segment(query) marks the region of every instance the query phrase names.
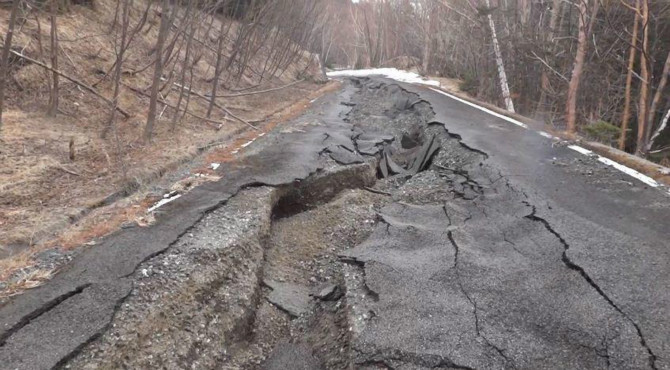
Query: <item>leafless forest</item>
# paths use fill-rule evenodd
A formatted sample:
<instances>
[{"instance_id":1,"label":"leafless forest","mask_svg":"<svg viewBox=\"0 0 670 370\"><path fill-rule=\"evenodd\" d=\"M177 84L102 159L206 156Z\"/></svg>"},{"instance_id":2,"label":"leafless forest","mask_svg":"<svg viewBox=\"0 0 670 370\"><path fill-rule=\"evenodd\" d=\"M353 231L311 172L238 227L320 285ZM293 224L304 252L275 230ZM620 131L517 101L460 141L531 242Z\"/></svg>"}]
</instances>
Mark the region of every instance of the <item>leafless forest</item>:
<instances>
[{"instance_id":1,"label":"leafless forest","mask_svg":"<svg viewBox=\"0 0 670 370\"><path fill-rule=\"evenodd\" d=\"M32 245L43 239L45 230L56 230L77 220L90 211L108 203L110 194L133 193L216 144L231 141L242 133L258 133L281 112L322 87L325 80L316 54L307 50L305 45L313 45L319 18L324 14L325 1L289 0L150 1L146 0L13 0L0 2L0 42L3 48L0 63L0 221L0 246ZM92 232L97 235L109 230Z\"/></svg>"},{"instance_id":2,"label":"leafless forest","mask_svg":"<svg viewBox=\"0 0 670 370\"><path fill-rule=\"evenodd\" d=\"M536 117L571 133L580 131L593 138L640 155L660 159L668 148L667 124L670 110L670 101L664 93L670 69L670 5L667 1L641 0L612 1L596 0L564 1L492 0L385 0L352 2L348 0L293 1L283 0L155 1L144 2L121 0L115 1L114 20L107 31L114 34L115 59L107 70L101 71L98 81L91 85L61 71L59 65L65 56L59 44L58 20L74 4L69 0L48 1L15 0L2 2L10 9L2 56L2 77L7 81L16 65L31 63L42 66L49 99L48 115L57 115L59 107L59 81L67 80L101 99L109 111L101 136L105 138L118 120L130 117L118 98L125 85L123 76L150 70L152 75L151 87L125 86L149 97L149 107L144 128L144 139L151 139L157 112L166 107L171 113L171 125L176 125L181 117L189 115L217 125L220 119L211 117L218 111L228 118L242 120L226 109L220 89L226 86L235 87L246 73L252 72L257 84L280 73L300 57L303 47L318 52L327 65L362 68L384 66L417 67L421 73L462 79L461 89L478 97L499 103L509 110ZM154 45L150 47L151 60L143 65L126 66L128 50L138 46L138 33L147 33L152 26L158 30ZM13 40L29 24L40 29L49 27L49 38L39 37L37 53L24 53L25 45L14 45ZM202 58L212 58L214 71L205 92L190 89L194 68ZM191 97L207 101L206 114L200 115L189 110ZM99 94L97 86L104 83L112 84L111 94ZM264 61L254 66L249 62L262 52ZM1 105L8 85L4 83L0 88ZM47 15L49 25L40 24L40 15ZM217 17L231 21L214 22Z\"/></svg>"},{"instance_id":3,"label":"leafless forest","mask_svg":"<svg viewBox=\"0 0 670 370\"><path fill-rule=\"evenodd\" d=\"M100 135L104 139L114 127L117 120L131 117L118 100L123 87L150 98L143 135L145 140L151 139L158 110L166 108L170 111L173 129L182 116L189 115L216 125L221 120L212 118L214 111L219 111L227 118L250 124L229 111L222 102L220 87L230 86L234 89L246 73L251 73L256 85L283 72L301 57L303 52L301 45L308 43L313 34L315 16L319 11L319 2L278 0L258 1L220 0L216 2L198 1L147 1L119 0L114 3L113 20L106 32L113 35L115 58L107 70L98 71L99 79L91 85L60 70L58 65L67 54L59 45L59 18L66 16L73 5L98 6L94 1L82 3L68 0L39 1L16 0L2 4L11 6L5 35L0 74L5 82L0 87L0 107L4 102L4 97L11 74L23 64L33 64L45 69L44 81L49 93L48 115L54 116L59 112L60 80L66 80L100 99L107 105L108 117ZM212 59L214 67L208 90L197 91L191 87L195 69L202 58ZM15 36L24 31L24 27L38 31L32 36L38 47L32 55L25 53L26 43L14 44ZM147 47L150 60L143 65L128 64L128 50ZM151 86L133 86L123 81L125 76L133 76L148 70L152 73ZM206 116L200 116L188 109L191 98L205 100L207 105ZM137 34L148 34L152 28L158 29L154 45L142 45ZM48 16L49 38L45 41L42 32L41 16ZM105 83L111 84L113 93L108 97L98 91L98 86ZM67 41L88 42L83 30L76 30L81 32L78 39ZM250 62L262 54L262 61L253 66Z\"/></svg>"},{"instance_id":4,"label":"leafless forest","mask_svg":"<svg viewBox=\"0 0 670 370\"><path fill-rule=\"evenodd\" d=\"M561 131L601 142L666 165L670 154L670 86L670 4L665 0L576 1L480 0L181 0L0 0L2 54L0 60L0 159L3 173L0 177L0 223L6 226L0 233L3 245L27 245L40 239L36 230L74 221L121 189L135 190L180 162L188 161L210 143L246 130L256 131L273 114L320 88L324 68L394 67L417 71L429 77L457 79L460 89L474 97L546 123Z\"/></svg>"},{"instance_id":5,"label":"leafless forest","mask_svg":"<svg viewBox=\"0 0 670 370\"><path fill-rule=\"evenodd\" d=\"M659 160L668 154L670 135L666 129L670 113L670 101L667 86L668 73L670 69L670 3L665 0L582 0L572 1L550 0L387 0L351 2L344 0L329 2L327 13L333 15L324 26L315 46L329 65L346 65L359 68L384 66L417 67L421 73L462 79L461 88L477 97L494 102L507 109L540 119L560 129L575 132L637 154Z\"/></svg>"}]
</instances>

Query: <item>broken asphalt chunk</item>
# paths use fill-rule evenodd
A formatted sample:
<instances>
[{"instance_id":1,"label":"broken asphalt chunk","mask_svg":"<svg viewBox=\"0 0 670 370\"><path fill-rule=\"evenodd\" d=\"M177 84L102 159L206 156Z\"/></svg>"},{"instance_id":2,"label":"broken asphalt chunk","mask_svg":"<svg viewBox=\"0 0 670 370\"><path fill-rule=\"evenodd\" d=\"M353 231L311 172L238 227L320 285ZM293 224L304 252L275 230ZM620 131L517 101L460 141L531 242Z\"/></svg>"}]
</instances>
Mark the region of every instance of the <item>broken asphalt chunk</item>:
<instances>
[{"instance_id":1,"label":"broken asphalt chunk","mask_svg":"<svg viewBox=\"0 0 670 370\"><path fill-rule=\"evenodd\" d=\"M286 312L293 317L298 317L310 310L312 306L312 302L309 296L309 291L307 287L295 284L278 282L273 280L265 280L262 282L272 290L267 297L268 301L280 309Z\"/></svg>"},{"instance_id":2,"label":"broken asphalt chunk","mask_svg":"<svg viewBox=\"0 0 670 370\"><path fill-rule=\"evenodd\" d=\"M322 286L314 293L313 292L313 297L325 301L335 301L342 297L343 293L342 289L338 285L334 284L327 284Z\"/></svg>"}]
</instances>

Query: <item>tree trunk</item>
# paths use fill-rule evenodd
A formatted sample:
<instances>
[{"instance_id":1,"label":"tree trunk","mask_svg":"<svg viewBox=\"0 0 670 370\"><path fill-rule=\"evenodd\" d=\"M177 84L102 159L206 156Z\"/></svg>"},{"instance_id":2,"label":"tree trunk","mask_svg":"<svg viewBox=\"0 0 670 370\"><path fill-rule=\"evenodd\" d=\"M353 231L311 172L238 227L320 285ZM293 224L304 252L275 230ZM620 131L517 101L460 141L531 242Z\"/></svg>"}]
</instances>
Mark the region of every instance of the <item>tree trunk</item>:
<instances>
[{"instance_id":1,"label":"tree trunk","mask_svg":"<svg viewBox=\"0 0 670 370\"><path fill-rule=\"evenodd\" d=\"M560 13L561 5L562 4L561 0L553 0L552 5L552 9L547 38L545 42L553 54L555 50L555 43L554 39ZM541 86L540 97L536 109L536 115L538 118L541 113L546 111L547 99L547 92L550 88L549 71L543 67L541 75Z\"/></svg>"},{"instance_id":2,"label":"tree trunk","mask_svg":"<svg viewBox=\"0 0 670 370\"><path fill-rule=\"evenodd\" d=\"M170 4L169 0L162 0L161 15L161 19L155 53L156 57L154 72L151 90L149 109L147 120L144 133L144 140L149 141L152 135L156 112L157 102L163 67L163 50L166 38L169 31L169 11Z\"/></svg>"},{"instance_id":3,"label":"tree trunk","mask_svg":"<svg viewBox=\"0 0 670 370\"><path fill-rule=\"evenodd\" d=\"M225 23L222 18L220 28L220 33L218 41L217 49L217 53L215 67L215 72L214 77L212 82L211 99L208 108L206 118L210 118L214 107L216 98L219 81L222 70L223 49L224 39L223 35L225 28ZM236 44L236 50L239 50L240 44L241 44L242 34L245 30L240 29L239 33L241 33L238 37ZM231 56L230 64L228 62L228 67L232 62L233 56Z\"/></svg>"},{"instance_id":4,"label":"tree trunk","mask_svg":"<svg viewBox=\"0 0 670 370\"><path fill-rule=\"evenodd\" d=\"M118 101L120 90L120 82L122 74L122 68L125 52L127 48L127 33L129 25L129 2L132 0L122 0L123 2L122 12L121 39L116 61L115 66L114 92L112 100L112 104L110 116L106 125L101 133L101 138L105 139L110 129L115 123Z\"/></svg>"},{"instance_id":5,"label":"tree trunk","mask_svg":"<svg viewBox=\"0 0 670 370\"><path fill-rule=\"evenodd\" d=\"M505 104L507 110L511 112L515 112L513 102L511 98L507 77L499 44L496 32L495 24L491 14L487 15L492 37L497 68L499 77L499 81L502 94ZM487 8L491 8L490 0L486 0L486 4Z\"/></svg>"},{"instance_id":6,"label":"tree trunk","mask_svg":"<svg viewBox=\"0 0 670 370\"><path fill-rule=\"evenodd\" d=\"M640 77L642 81L641 82L639 97L638 126L637 131L636 155L643 157L646 155L646 133L647 127L648 101L649 85L650 75L648 65L648 56L649 48L648 41L649 19L649 8L648 0L642 0L642 12L641 17L643 33L642 49L641 54L641 62L640 60L641 70Z\"/></svg>"},{"instance_id":7,"label":"tree trunk","mask_svg":"<svg viewBox=\"0 0 670 370\"><path fill-rule=\"evenodd\" d=\"M668 121L670 120L670 109L668 109L659 126L651 137L647 148L648 153L651 149L655 141L662 132L666 129L668 125Z\"/></svg>"},{"instance_id":8,"label":"tree trunk","mask_svg":"<svg viewBox=\"0 0 670 370\"><path fill-rule=\"evenodd\" d=\"M21 0L14 0L12 6L9 20L8 29L5 39L2 53L2 57L0 61L0 131L2 128L2 114L4 107L4 94L7 83L7 79L9 68L9 56L12 44L12 40L18 11L20 6Z\"/></svg>"},{"instance_id":9,"label":"tree trunk","mask_svg":"<svg viewBox=\"0 0 670 370\"><path fill-rule=\"evenodd\" d=\"M589 0L581 0L579 3L579 18L578 47L575 57L571 79L569 83L566 108L566 117L567 131L573 135L576 131L576 113L577 97L583 71L588 42L588 34L591 27L587 25L587 8ZM598 0L590 0L595 2L593 4L594 9L591 15L591 20L590 24L592 25L595 18L598 7Z\"/></svg>"},{"instance_id":10,"label":"tree trunk","mask_svg":"<svg viewBox=\"0 0 670 370\"><path fill-rule=\"evenodd\" d=\"M618 144L619 150L625 150L627 133L629 124L630 116L631 91L633 71L637 47L637 40L639 24L639 14L640 2L637 0L635 8L635 14L632 37L631 38L631 45L629 50L628 67L626 79L626 83L624 101L624 108L621 125L621 131Z\"/></svg>"},{"instance_id":11,"label":"tree trunk","mask_svg":"<svg viewBox=\"0 0 670 370\"><path fill-rule=\"evenodd\" d=\"M658 85L654 96L652 102L648 115L646 135L645 140L647 143L645 154L650 150L652 144L650 141L651 133L653 129L654 125L654 120L656 116L656 110L668 81L668 76L670 73L670 51L666 58L661 78Z\"/></svg>"},{"instance_id":12,"label":"tree trunk","mask_svg":"<svg viewBox=\"0 0 670 370\"><path fill-rule=\"evenodd\" d=\"M422 71L424 75L428 75L428 70L430 66L431 46L431 39L433 24L435 16L432 12L432 6L428 6L429 2L422 4L427 7L424 11L424 23L423 51L422 66Z\"/></svg>"},{"instance_id":13,"label":"tree trunk","mask_svg":"<svg viewBox=\"0 0 670 370\"><path fill-rule=\"evenodd\" d=\"M179 112L184 95L184 91L186 82L186 73L189 68L193 68L190 63L191 50L196 31L198 27L198 22L194 22L190 26L189 34L188 36L184 60L180 74L180 81L181 87L180 87L178 100L176 106L176 111L172 118L171 126L171 130L174 131L175 130L179 115ZM189 2L189 10L192 5L192 2Z\"/></svg>"},{"instance_id":14,"label":"tree trunk","mask_svg":"<svg viewBox=\"0 0 670 370\"><path fill-rule=\"evenodd\" d=\"M50 8L51 14L51 32L50 30L51 42L50 46L51 52L51 66L54 70L58 70L58 45L57 22L58 4L57 0L51 0ZM58 111L59 87L59 76L56 72L52 72L52 84L49 110L48 112L50 116L56 116Z\"/></svg>"}]
</instances>

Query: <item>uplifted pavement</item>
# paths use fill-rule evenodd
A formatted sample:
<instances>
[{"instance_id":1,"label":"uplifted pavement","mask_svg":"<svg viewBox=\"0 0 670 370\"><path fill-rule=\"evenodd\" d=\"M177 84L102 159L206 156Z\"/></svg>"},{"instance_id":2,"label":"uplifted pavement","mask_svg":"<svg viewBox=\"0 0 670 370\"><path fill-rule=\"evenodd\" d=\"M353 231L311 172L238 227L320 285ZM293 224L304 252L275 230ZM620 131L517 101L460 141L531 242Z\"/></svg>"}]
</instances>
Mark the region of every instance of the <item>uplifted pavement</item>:
<instances>
[{"instance_id":1,"label":"uplifted pavement","mask_svg":"<svg viewBox=\"0 0 670 370\"><path fill-rule=\"evenodd\" d=\"M181 197L161 207L157 213L155 224L148 227L136 227L119 231L107 237L98 245L84 252L48 283L16 297L0 309L0 367L8 369L46 369L63 365L107 330L116 311L133 290L133 276L140 264L160 254L173 245L209 213L224 205L228 200L243 189L262 186L275 187L294 184L320 171L329 156L343 163L362 163L363 159L355 153L355 145L352 141L352 125L343 121L342 114L350 109L338 102L348 101L355 88L348 86L336 95L331 95L319 102L329 109L314 109L299 119L298 128L268 135L241 160L222 165L217 171L223 180L202 185Z\"/></svg>"},{"instance_id":2,"label":"uplifted pavement","mask_svg":"<svg viewBox=\"0 0 670 370\"><path fill-rule=\"evenodd\" d=\"M362 163L373 155L384 159L375 190L390 196L387 205L378 211L376 227L365 242L340 254L358 284L349 285L343 302L351 313L351 365L357 368L427 369L431 368L490 369L516 368L531 369L670 369L670 246L667 231L670 220L669 196L536 134L520 128L426 88L375 78L356 80L317 104L322 114L311 112L297 120L312 123L287 126L258 140L240 161L220 166L221 181L209 183L160 208L155 225L122 230L82 254L50 282L14 299L0 309L0 367L10 369L44 369L66 365L109 329L120 306L134 290L139 266L169 249L196 228L207 228L201 221L249 188L290 186L320 172L328 160L344 165ZM321 366L304 344L291 343L277 347L265 365L269 368L317 368ZM180 363L196 364L197 342ZM216 312L227 312L215 304L207 308L216 321ZM403 127L415 117L419 125Z\"/></svg>"},{"instance_id":3,"label":"uplifted pavement","mask_svg":"<svg viewBox=\"0 0 670 370\"><path fill-rule=\"evenodd\" d=\"M432 124L443 127L468 150L481 154L479 160L449 164L447 158L435 158L431 170L445 180L443 187L452 190L453 198L428 197L393 203L380 210L380 221L368 241L342 254L343 259L362 266L362 277L373 298L357 302L359 312L366 311L370 319L355 328L354 363L364 368L555 369L586 369L607 368L630 369L670 369L670 243L668 236L670 213L668 196L532 132L520 128L423 87L398 84L432 106L435 116ZM374 77L366 86L371 90L378 90ZM470 192L462 191L465 183Z\"/></svg>"}]
</instances>

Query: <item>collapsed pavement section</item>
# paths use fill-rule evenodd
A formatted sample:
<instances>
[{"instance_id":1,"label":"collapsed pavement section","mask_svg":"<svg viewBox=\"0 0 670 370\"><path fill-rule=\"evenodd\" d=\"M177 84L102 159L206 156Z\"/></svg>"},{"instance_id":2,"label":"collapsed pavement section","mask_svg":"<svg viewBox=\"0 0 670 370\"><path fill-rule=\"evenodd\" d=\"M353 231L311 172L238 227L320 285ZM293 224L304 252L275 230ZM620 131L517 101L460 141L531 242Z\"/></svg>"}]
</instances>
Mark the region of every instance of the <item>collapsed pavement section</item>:
<instances>
[{"instance_id":1,"label":"collapsed pavement section","mask_svg":"<svg viewBox=\"0 0 670 370\"><path fill-rule=\"evenodd\" d=\"M565 211L507 170L504 164L445 124L444 112L419 94L380 78L349 79L341 93L324 98L308 113L258 140L239 162L221 165L222 180L196 189L160 209L157 223L149 228L134 228L109 236L102 245L86 252L50 283L15 299L0 310L0 357L9 368L150 368L295 369L552 368L667 368L668 357L667 317L658 314L666 296L658 296L657 306L631 314L626 295L604 278L598 259L585 251L585 245L564 234L572 221L584 224L616 250L622 248L620 234ZM608 267L622 270L625 261ZM661 329L649 329L653 320Z\"/></svg>"}]
</instances>

